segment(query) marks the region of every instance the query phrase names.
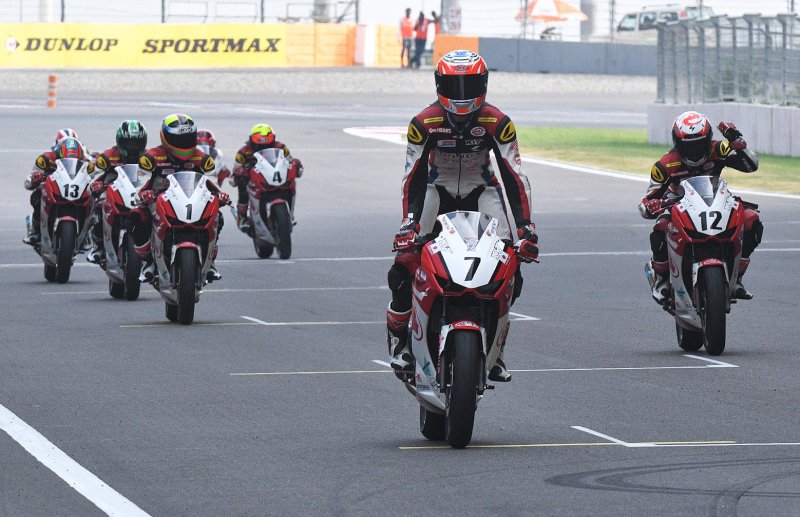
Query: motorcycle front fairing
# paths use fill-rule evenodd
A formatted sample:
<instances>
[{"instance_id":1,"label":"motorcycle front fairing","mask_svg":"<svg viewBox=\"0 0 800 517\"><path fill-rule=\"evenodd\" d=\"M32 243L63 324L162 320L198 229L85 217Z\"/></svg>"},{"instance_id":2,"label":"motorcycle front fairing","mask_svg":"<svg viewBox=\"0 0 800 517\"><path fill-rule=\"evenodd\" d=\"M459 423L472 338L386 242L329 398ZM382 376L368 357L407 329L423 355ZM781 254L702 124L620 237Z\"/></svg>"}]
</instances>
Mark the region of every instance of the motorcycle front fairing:
<instances>
[{"instance_id":1,"label":"motorcycle front fairing","mask_svg":"<svg viewBox=\"0 0 800 517\"><path fill-rule=\"evenodd\" d=\"M91 179L88 173L88 162L72 158L56 159L56 170L48 176L42 186L40 226L41 237L39 252L46 264L55 266L56 262L56 244L53 237L57 234L59 225L67 221L75 222L78 234L74 253L78 252L80 244L86 236L90 225L92 203L88 190Z\"/></svg>"},{"instance_id":2,"label":"motorcycle front fairing","mask_svg":"<svg viewBox=\"0 0 800 517\"><path fill-rule=\"evenodd\" d=\"M105 268L107 276L117 282L124 282L124 277L120 256L122 252L122 245L127 233L125 218L138 206L137 201L138 188L142 185L138 173L138 166L134 164L126 164L115 167L116 179L107 186L104 198L102 202L102 219L104 247L106 255Z\"/></svg>"},{"instance_id":3,"label":"motorcycle front fairing","mask_svg":"<svg viewBox=\"0 0 800 517\"><path fill-rule=\"evenodd\" d=\"M172 263L179 248L191 248L196 250L200 267L196 282L197 298L199 298L216 246L219 203L215 195L208 189L206 177L199 173L182 171L167 176L169 184L166 190L158 196L151 208L153 219L153 254L157 267L157 284L159 292L166 301L177 304L177 296L172 276Z\"/></svg>"},{"instance_id":4,"label":"motorcycle front fairing","mask_svg":"<svg viewBox=\"0 0 800 517\"><path fill-rule=\"evenodd\" d=\"M514 277L517 265L512 248L497 236L498 223L496 219L476 212L452 212L437 217L440 234L422 249L421 264L414 276L410 339L415 360L415 396L426 408L440 413L445 410L445 394L440 383L440 363L452 342L448 337L455 330L480 333L483 364L480 392L485 388L488 372L495 363L509 329L508 310L513 293Z\"/></svg>"}]
</instances>

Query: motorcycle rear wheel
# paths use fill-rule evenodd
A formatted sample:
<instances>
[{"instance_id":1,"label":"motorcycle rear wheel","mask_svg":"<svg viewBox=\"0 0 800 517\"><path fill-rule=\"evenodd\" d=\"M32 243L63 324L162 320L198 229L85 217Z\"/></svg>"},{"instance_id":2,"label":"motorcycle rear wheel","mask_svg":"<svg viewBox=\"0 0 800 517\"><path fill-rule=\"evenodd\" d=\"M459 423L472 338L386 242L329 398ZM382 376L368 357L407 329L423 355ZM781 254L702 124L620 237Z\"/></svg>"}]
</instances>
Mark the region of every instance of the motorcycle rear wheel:
<instances>
[{"instance_id":1,"label":"motorcycle rear wheel","mask_svg":"<svg viewBox=\"0 0 800 517\"><path fill-rule=\"evenodd\" d=\"M123 244L125 248L123 268L124 274L124 298L129 301L137 300L140 294L141 284L139 278L141 267L141 260L135 250L132 240L126 238Z\"/></svg>"},{"instance_id":2,"label":"motorcycle rear wheel","mask_svg":"<svg viewBox=\"0 0 800 517\"><path fill-rule=\"evenodd\" d=\"M270 245L259 245L254 239L254 247L258 257L264 259L268 258L272 255L274 250L274 246Z\"/></svg>"},{"instance_id":3,"label":"motorcycle rear wheel","mask_svg":"<svg viewBox=\"0 0 800 517\"><path fill-rule=\"evenodd\" d=\"M165 312L166 318L170 321L174 322L178 321L178 309L177 305L175 305L165 302Z\"/></svg>"},{"instance_id":4,"label":"motorcycle rear wheel","mask_svg":"<svg viewBox=\"0 0 800 517\"><path fill-rule=\"evenodd\" d=\"M726 336L726 280L724 272L720 267L703 268L703 283L700 291L701 301L701 317L703 324L703 340L707 353L714 356L722 354L725 348Z\"/></svg>"},{"instance_id":5,"label":"motorcycle rear wheel","mask_svg":"<svg viewBox=\"0 0 800 517\"><path fill-rule=\"evenodd\" d=\"M447 406L445 418L445 431L447 442L454 448L463 448L468 445L472 437L477 400L477 393L479 380L480 356L481 339L479 334L473 331L453 331L453 340L447 364L449 375L447 382L446 392Z\"/></svg>"},{"instance_id":6,"label":"motorcycle rear wheel","mask_svg":"<svg viewBox=\"0 0 800 517\"><path fill-rule=\"evenodd\" d=\"M419 416L420 420L419 424L421 433L428 439L434 441L443 441L446 439L445 430L445 416L428 410L422 406L420 406Z\"/></svg>"},{"instance_id":7,"label":"motorcycle rear wheel","mask_svg":"<svg viewBox=\"0 0 800 517\"><path fill-rule=\"evenodd\" d=\"M277 249L280 259L286 259L290 258L292 249L291 236L292 225L287 204L279 204L273 207L272 212L273 221L278 235Z\"/></svg>"},{"instance_id":8,"label":"motorcycle rear wheel","mask_svg":"<svg viewBox=\"0 0 800 517\"><path fill-rule=\"evenodd\" d=\"M57 267L46 264L44 266L44 275L45 279L49 282L54 282L56 279L56 268Z\"/></svg>"},{"instance_id":9,"label":"motorcycle rear wheel","mask_svg":"<svg viewBox=\"0 0 800 517\"><path fill-rule=\"evenodd\" d=\"M74 222L65 222L58 226L59 234L56 267L56 281L59 283L65 283L69 281L73 259L77 235L77 229Z\"/></svg>"},{"instance_id":10,"label":"motorcycle rear wheel","mask_svg":"<svg viewBox=\"0 0 800 517\"><path fill-rule=\"evenodd\" d=\"M703 345L703 333L689 330L683 328L676 323L676 330L677 340L680 348L686 351L698 351Z\"/></svg>"},{"instance_id":11,"label":"motorcycle rear wheel","mask_svg":"<svg viewBox=\"0 0 800 517\"><path fill-rule=\"evenodd\" d=\"M178 249L176 261L177 283L177 310L178 322L183 325L188 325L193 322L195 305L195 286L197 279L197 273L198 267L196 250L190 248Z\"/></svg>"},{"instance_id":12,"label":"motorcycle rear wheel","mask_svg":"<svg viewBox=\"0 0 800 517\"><path fill-rule=\"evenodd\" d=\"M125 287L124 283L116 283L109 278L109 293L112 298L117 299L122 299L124 296L124 289Z\"/></svg>"}]
</instances>

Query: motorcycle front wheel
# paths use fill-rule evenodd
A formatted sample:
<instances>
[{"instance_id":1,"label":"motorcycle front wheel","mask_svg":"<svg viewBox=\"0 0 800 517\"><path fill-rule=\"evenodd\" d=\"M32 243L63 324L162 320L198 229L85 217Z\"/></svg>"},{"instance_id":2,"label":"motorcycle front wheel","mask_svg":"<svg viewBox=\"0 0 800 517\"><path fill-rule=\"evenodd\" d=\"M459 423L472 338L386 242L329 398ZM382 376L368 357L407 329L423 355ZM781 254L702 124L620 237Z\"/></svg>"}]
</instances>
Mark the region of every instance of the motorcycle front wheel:
<instances>
[{"instance_id":1,"label":"motorcycle front wheel","mask_svg":"<svg viewBox=\"0 0 800 517\"><path fill-rule=\"evenodd\" d=\"M703 325L703 339L706 350L709 355L719 355L723 353L725 347L726 337L726 279L723 269L719 267L710 267L702 269L703 283L700 291L701 301L701 317Z\"/></svg>"},{"instance_id":2,"label":"motorcycle front wheel","mask_svg":"<svg viewBox=\"0 0 800 517\"><path fill-rule=\"evenodd\" d=\"M197 279L198 269L197 252L191 248L178 249L176 261L177 285L177 310L178 322L185 326L193 323L195 304L195 286Z\"/></svg>"},{"instance_id":3,"label":"motorcycle front wheel","mask_svg":"<svg viewBox=\"0 0 800 517\"><path fill-rule=\"evenodd\" d=\"M140 294L141 282L140 284L139 276L142 265L141 260L135 251L133 242L127 238L123 243L125 250L123 255L124 287L124 298L129 301L137 300Z\"/></svg>"},{"instance_id":4,"label":"motorcycle front wheel","mask_svg":"<svg viewBox=\"0 0 800 517\"><path fill-rule=\"evenodd\" d=\"M447 442L454 448L465 448L471 440L477 401L477 395L479 379L481 338L479 334L473 331L454 331L447 365L449 376L446 387L446 400L445 431Z\"/></svg>"},{"instance_id":5,"label":"motorcycle front wheel","mask_svg":"<svg viewBox=\"0 0 800 517\"><path fill-rule=\"evenodd\" d=\"M292 249L291 236L292 225L290 216L287 205L282 203L273 207L272 212L272 217L278 236L277 248L280 259L286 259L290 258Z\"/></svg>"},{"instance_id":6,"label":"motorcycle front wheel","mask_svg":"<svg viewBox=\"0 0 800 517\"><path fill-rule=\"evenodd\" d=\"M56 281L59 283L65 283L69 281L77 235L77 229L74 222L65 222L59 225L58 230L59 234L58 243L56 273Z\"/></svg>"}]
</instances>

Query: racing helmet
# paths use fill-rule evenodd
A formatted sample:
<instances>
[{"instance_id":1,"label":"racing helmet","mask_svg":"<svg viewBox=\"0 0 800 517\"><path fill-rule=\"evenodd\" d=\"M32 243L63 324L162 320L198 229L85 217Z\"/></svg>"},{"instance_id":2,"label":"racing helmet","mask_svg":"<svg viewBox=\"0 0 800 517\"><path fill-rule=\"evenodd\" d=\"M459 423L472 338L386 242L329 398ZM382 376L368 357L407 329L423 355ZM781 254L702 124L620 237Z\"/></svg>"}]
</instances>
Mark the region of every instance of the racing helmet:
<instances>
[{"instance_id":1,"label":"racing helmet","mask_svg":"<svg viewBox=\"0 0 800 517\"><path fill-rule=\"evenodd\" d=\"M438 61L435 72L435 80L439 104L447 111L457 115L468 115L478 110L484 104L487 91L488 79L488 69L486 63L482 57L476 53L468 50L455 50L446 54Z\"/></svg>"},{"instance_id":2,"label":"racing helmet","mask_svg":"<svg viewBox=\"0 0 800 517\"><path fill-rule=\"evenodd\" d=\"M253 126L250 133L249 142L255 146L260 147L270 145L275 141L275 135L270 125L263 123Z\"/></svg>"},{"instance_id":3,"label":"racing helmet","mask_svg":"<svg viewBox=\"0 0 800 517\"><path fill-rule=\"evenodd\" d=\"M54 144L52 148L54 151L57 149L59 142L63 139L68 137L77 139L78 137L76 131L71 128L65 128L58 131L55 138Z\"/></svg>"},{"instance_id":4,"label":"racing helmet","mask_svg":"<svg viewBox=\"0 0 800 517\"><path fill-rule=\"evenodd\" d=\"M175 113L167 116L163 119L160 134L161 143L166 148L170 155L180 160L186 160L191 157L195 150L197 142L197 129L193 120L190 116L183 114Z\"/></svg>"},{"instance_id":5,"label":"racing helmet","mask_svg":"<svg viewBox=\"0 0 800 517\"><path fill-rule=\"evenodd\" d=\"M712 144L712 128L709 119L701 113L693 111L688 111L681 114L675 119L672 129L672 136L673 144L687 166L696 167L704 164L710 156Z\"/></svg>"},{"instance_id":6,"label":"racing helmet","mask_svg":"<svg viewBox=\"0 0 800 517\"><path fill-rule=\"evenodd\" d=\"M212 131L203 129L197 131L197 144L201 146L203 144L213 148L216 144L216 140Z\"/></svg>"},{"instance_id":7,"label":"racing helmet","mask_svg":"<svg viewBox=\"0 0 800 517\"><path fill-rule=\"evenodd\" d=\"M82 160L86 158L82 144L75 137L65 137L59 142L55 152L58 159L71 158L81 159Z\"/></svg>"},{"instance_id":8,"label":"racing helmet","mask_svg":"<svg viewBox=\"0 0 800 517\"><path fill-rule=\"evenodd\" d=\"M130 157L137 158L143 153L147 145L147 134L144 126L138 120L125 120L119 126L116 133L116 145L121 155L126 158Z\"/></svg>"}]
</instances>

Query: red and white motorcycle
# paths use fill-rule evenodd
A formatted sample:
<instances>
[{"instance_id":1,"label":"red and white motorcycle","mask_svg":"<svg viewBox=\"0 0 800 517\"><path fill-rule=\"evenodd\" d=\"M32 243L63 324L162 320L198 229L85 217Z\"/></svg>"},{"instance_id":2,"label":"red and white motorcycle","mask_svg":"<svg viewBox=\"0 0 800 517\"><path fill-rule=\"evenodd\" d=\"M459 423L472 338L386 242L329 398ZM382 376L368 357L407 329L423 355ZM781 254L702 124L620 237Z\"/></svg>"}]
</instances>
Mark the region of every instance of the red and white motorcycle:
<instances>
[{"instance_id":1,"label":"red and white motorcycle","mask_svg":"<svg viewBox=\"0 0 800 517\"><path fill-rule=\"evenodd\" d=\"M103 266L109 279L109 293L114 298L123 298L127 300L136 300L140 292L139 274L141 267L141 260L135 252L133 240L127 233L127 220L131 213L137 206L137 190L141 185L136 164L127 164L115 167L117 178L106 187L105 198L102 203L102 219L105 256Z\"/></svg>"},{"instance_id":2,"label":"red and white motorcycle","mask_svg":"<svg viewBox=\"0 0 800 517\"><path fill-rule=\"evenodd\" d=\"M671 220L666 232L670 277L670 293L662 308L675 317L678 343L681 348L693 352L704 346L710 355L719 355L724 351L726 340L726 315L730 310L741 258L745 216L744 204L729 192L726 181L718 177L698 176L680 181L684 196L676 198L670 208ZM655 275L649 262L644 267L652 289L655 284Z\"/></svg>"},{"instance_id":3,"label":"red and white motorcycle","mask_svg":"<svg viewBox=\"0 0 800 517\"><path fill-rule=\"evenodd\" d=\"M277 246L279 258L288 259L291 255L291 234L293 227L293 211L297 166L286 158L282 149L265 149L254 154L256 164L251 168L248 186L249 200L249 208L253 224L252 238L257 255L261 258L269 258Z\"/></svg>"},{"instance_id":4,"label":"red and white motorcycle","mask_svg":"<svg viewBox=\"0 0 800 517\"><path fill-rule=\"evenodd\" d=\"M44 261L44 275L47 280L65 284L69 279L75 256L80 250L80 245L87 236L92 216L92 202L88 187L92 180L88 170L89 162L73 158L56 159L56 170L46 178L42 187L40 224L41 240L34 248Z\"/></svg>"},{"instance_id":5,"label":"red and white motorcycle","mask_svg":"<svg viewBox=\"0 0 800 517\"><path fill-rule=\"evenodd\" d=\"M420 430L425 437L434 440L446 439L451 446L462 449L471 441L476 406L486 390L494 387L487 383L488 375L500 354L509 330L509 306L513 299L515 277L518 261L512 244L497 235L499 223L496 219L477 212L457 211L437 216L438 235L421 250L421 265L414 274L412 310L409 337L415 359L415 373L403 383L420 404Z\"/></svg>"},{"instance_id":6,"label":"red and white motorcycle","mask_svg":"<svg viewBox=\"0 0 800 517\"><path fill-rule=\"evenodd\" d=\"M154 286L165 301L167 319L186 325L193 323L195 304L199 300L209 267L216 253L218 231L219 199L207 186L208 178L199 173L182 171L167 176L168 188L157 197L150 210L153 216L152 250L156 268Z\"/></svg>"}]
</instances>

